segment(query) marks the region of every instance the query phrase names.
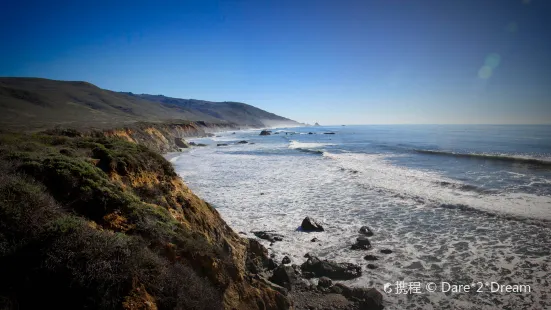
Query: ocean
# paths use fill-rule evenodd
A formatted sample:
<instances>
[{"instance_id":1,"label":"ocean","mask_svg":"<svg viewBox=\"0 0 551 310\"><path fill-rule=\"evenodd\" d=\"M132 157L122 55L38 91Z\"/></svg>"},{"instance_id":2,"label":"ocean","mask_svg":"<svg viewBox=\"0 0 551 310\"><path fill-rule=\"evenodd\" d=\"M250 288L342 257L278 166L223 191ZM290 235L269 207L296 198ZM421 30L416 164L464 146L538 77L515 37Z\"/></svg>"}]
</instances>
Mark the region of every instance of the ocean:
<instances>
[{"instance_id":1,"label":"ocean","mask_svg":"<svg viewBox=\"0 0 551 310\"><path fill-rule=\"evenodd\" d=\"M254 238L252 231L269 230L284 235L283 241L272 244L262 240L279 262L287 254L295 264L302 264L306 252L331 260L356 263L363 266L363 276L343 283L348 285L374 287L383 293L386 309L551 309L551 126L511 125L368 125L360 126L274 128L271 136L259 136L260 130L217 133L216 137L191 140L210 146L193 148L171 159L177 171L193 191L214 206L233 229ZM370 240L374 248L365 252L350 249L362 225L368 225L375 234ZM382 291L386 282L396 286L396 281L421 282L423 293L401 294ZM324 225L325 232L307 233L296 231L306 215L314 218ZM528 285L532 291L522 293L494 292L485 284L493 282L506 285ZM442 292L441 282L457 285L476 284L476 290L466 293ZM436 292L426 291L427 282L439 286ZM377 255L378 261L364 261L365 254ZM391 254L381 254L380 249L391 249ZM375 265L377 269L366 269L368 263ZM245 139L249 144L236 144ZM477 282L484 286L479 292ZM315 236L320 242L310 242ZM218 143L228 143L217 148Z\"/></svg>"}]
</instances>

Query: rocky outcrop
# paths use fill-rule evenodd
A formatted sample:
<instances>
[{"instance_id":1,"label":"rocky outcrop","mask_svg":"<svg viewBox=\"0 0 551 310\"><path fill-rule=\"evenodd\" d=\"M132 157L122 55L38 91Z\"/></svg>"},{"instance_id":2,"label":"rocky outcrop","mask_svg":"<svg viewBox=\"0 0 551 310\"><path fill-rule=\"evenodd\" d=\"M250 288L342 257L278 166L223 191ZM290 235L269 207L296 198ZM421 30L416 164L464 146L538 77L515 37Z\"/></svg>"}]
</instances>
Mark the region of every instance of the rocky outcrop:
<instances>
[{"instance_id":1,"label":"rocky outcrop","mask_svg":"<svg viewBox=\"0 0 551 310\"><path fill-rule=\"evenodd\" d=\"M274 283L284 287L289 290L292 290L293 286L298 280L297 274L296 274L294 269L290 266L280 265L273 271L273 275L269 280Z\"/></svg>"},{"instance_id":2,"label":"rocky outcrop","mask_svg":"<svg viewBox=\"0 0 551 310\"><path fill-rule=\"evenodd\" d=\"M336 280L348 280L353 279L358 277L362 275L361 266L350 263L338 263L326 260L321 260L314 256L310 256L306 262L301 265L301 269L303 273L307 273L312 275L316 277L327 277Z\"/></svg>"},{"instance_id":3,"label":"rocky outcrop","mask_svg":"<svg viewBox=\"0 0 551 310\"><path fill-rule=\"evenodd\" d=\"M252 233L257 237L261 239L267 240L271 242L281 241L283 240L283 236L272 231L256 231Z\"/></svg>"},{"instance_id":4,"label":"rocky outcrop","mask_svg":"<svg viewBox=\"0 0 551 310\"><path fill-rule=\"evenodd\" d=\"M307 232L319 232L324 231L324 229L321 224L318 223L313 219L309 217L306 217L302 222L301 226L301 230Z\"/></svg>"},{"instance_id":5,"label":"rocky outcrop","mask_svg":"<svg viewBox=\"0 0 551 310\"><path fill-rule=\"evenodd\" d=\"M271 131L267 130L262 130L259 135L264 136L271 135Z\"/></svg>"},{"instance_id":6,"label":"rocky outcrop","mask_svg":"<svg viewBox=\"0 0 551 310\"><path fill-rule=\"evenodd\" d=\"M209 309L208 305L217 309L288 309L291 304L283 294L253 275L278 267L258 241L242 238L225 223L216 209L195 195L178 176L169 162L146 145L156 145L155 150L166 150L175 140L166 138L162 128L145 127L138 129L78 134L60 132L32 135L18 134L1 141L11 141L9 146L0 143L0 168L6 166L26 174L25 179L14 175L14 182L34 182L19 189L33 188L32 194L41 193L48 199L36 199L31 203L20 201L11 202L14 209L23 204L36 209L40 202L46 211L34 212L40 217L49 217L40 230L34 229L37 223L9 226L16 218L0 218L0 236L20 228L33 234L11 239L23 241L42 233L28 253L18 253L18 246L10 250L11 261L0 268L3 277L8 277L9 267L18 271L8 278L14 283L13 293L22 296L55 296L50 301L40 298L47 306L54 302L65 307L72 302L72 309L89 308L116 308L135 309L147 303L147 309L175 309L180 299L189 304L201 302L199 309ZM12 264L22 257L33 257L37 264L31 266ZM21 288L17 286L16 274L28 279ZM18 149L22 141L32 142L32 149ZM18 303L33 304L33 299L20 297ZM51 258L45 268L40 255ZM101 302L110 302L109 306L101 307ZM11 161L15 153L19 161ZM22 305L21 309L37 308ZM147 143L141 144L142 139L148 139Z\"/></svg>"},{"instance_id":7,"label":"rocky outcrop","mask_svg":"<svg viewBox=\"0 0 551 310\"><path fill-rule=\"evenodd\" d=\"M367 226L363 226L359 229L359 233L368 237L373 236L373 233L371 229Z\"/></svg>"},{"instance_id":8,"label":"rocky outcrop","mask_svg":"<svg viewBox=\"0 0 551 310\"><path fill-rule=\"evenodd\" d=\"M318 281L318 286L325 288L327 288L331 287L332 283L332 280L330 278L326 277L320 277Z\"/></svg>"},{"instance_id":9,"label":"rocky outcrop","mask_svg":"<svg viewBox=\"0 0 551 310\"><path fill-rule=\"evenodd\" d=\"M180 138L174 138L175 144L178 148L188 148L192 145L191 143L187 143L184 139ZM193 146L195 144L194 142Z\"/></svg>"},{"instance_id":10,"label":"rocky outcrop","mask_svg":"<svg viewBox=\"0 0 551 310\"><path fill-rule=\"evenodd\" d=\"M354 243L351 247L352 250L368 250L372 247L370 242L366 236L361 236L356 239L356 243Z\"/></svg>"},{"instance_id":11,"label":"rocky outcrop","mask_svg":"<svg viewBox=\"0 0 551 310\"><path fill-rule=\"evenodd\" d=\"M213 135L210 132L221 130L225 130L238 127L238 125L209 123L200 121L196 122L182 121L180 122L139 122L127 125L120 128L110 129L99 131L81 131L84 135L113 137L117 137L130 142L143 145L159 153L164 153L178 151L182 148L186 148L190 146L185 142L184 138L189 137L205 137Z\"/></svg>"}]
</instances>

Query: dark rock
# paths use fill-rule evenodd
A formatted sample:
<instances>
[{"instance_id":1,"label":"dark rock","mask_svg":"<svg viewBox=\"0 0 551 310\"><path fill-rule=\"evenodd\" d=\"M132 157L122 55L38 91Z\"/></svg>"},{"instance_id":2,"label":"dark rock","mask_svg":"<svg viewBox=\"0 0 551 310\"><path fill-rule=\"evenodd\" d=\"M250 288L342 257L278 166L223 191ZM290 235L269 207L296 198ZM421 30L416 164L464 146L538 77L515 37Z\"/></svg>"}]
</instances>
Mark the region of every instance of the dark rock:
<instances>
[{"instance_id":1,"label":"dark rock","mask_svg":"<svg viewBox=\"0 0 551 310\"><path fill-rule=\"evenodd\" d=\"M392 250L388 249L384 249L380 250L380 253L387 254L391 254L392 252Z\"/></svg>"},{"instance_id":2,"label":"dark rock","mask_svg":"<svg viewBox=\"0 0 551 310\"><path fill-rule=\"evenodd\" d=\"M307 133L310 135L315 134L312 132Z\"/></svg>"},{"instance_id":3,"label":"dark rock","mask_svg":"<svg viewBox=\"0 0 551 310\"><path fill-rule=\"evenodd\" d=\"M367 267L369 269L377 269L378 267L376 265L372 264L368 264Z\"/></svg>"},{"instance_id":4,"label":"dark rock","mask_svg":"<svg viewBox=\"0 0 551 310\"><path fill-rule=\"evenodd\" d=\"M232 135L235 135L237 133L233 132Z\"/></svg>"},{"instance_id":5,"label":"dark rock","mask_svg":"<svg viewBox=\"0 0 551 310\"><path fill-rule=\"evenodd\" d=\"M271 135L271 131L267 130L262 130L260 134L261 136L270 135Z\"/></svg>"},{"instance_id":6,"label":"dark rock","mask_svg":"<svg viewBox=\"0 0 551 310\"><path fill-rule=\"evenodd\" d=\"M284 295L285 297L288 293L288 291L287 289L272 282L262 277L258 276L257 277L256 279L265 284L276 291Z\"/></svg>"},{"instance_id":7,"label":"dark rock","mask_svg":"<svg viewBox=\"0 0 551 310\"><path fill-rule=\"evenodd\" d=\"M287 256L285 256L282 260L282 264L289 264L291 263L291 259Z\"/></svg>"},{"instance_id":8,"label":"dark rock","mask_svg":"<svg viewBox=\"0 0 551 310\"><path fill-rule=\"evenodd\" d=\"M336 133L332 132L326 132L323 134L327 134L327 135L331 134L332 135Z\"/></svg>"},{"instance_id":9,"label":"dark rock","mask_svg":"<svg viewBox=\"0 0 551 310\"><path fill-rule=\"evenodd\" d=\"M259 273L265 270L270 264L270 260L271 260L268 256L268 252L264 246L258 241L254 239L248 239L247 254L245 264L247 270L252 273L255 274Z\"/></svg>"},{"instance_id":10,"label":"dark rock","mask_svg":"<svg viewBox=\"0 0 551 310\"><path fill-rule=\"evenodd\" d=\"M302 222L301 226L302 230L303 231L307 232L316 231L324 231L324 228L318 223L314 220L309 217L306 217Z\"/></svg>"},{"instance_id":11,"label":"dark rock","mask_svg":"<svg viewBox=\"0 0 551 310\"><path fill-rule=\"evenodd\" d=\"M276 132L273 134L280 134L280 132Z\"/></svg>"},{"instance_id":12,"label":"dark rock","mask_svg":"<svg viewBox=\"0 0 551 310\"><path fill-rule=\"evenodd\" d=\"M318 282L318 286L325 288L327 288L331 287L332 283L332 280L330 278L326 277L321 277Z\"/></svg>"},{"instance_id":13,"label":"dark rock","mask_svg":"<svg viewBox=\"0 0 551 310\"><path fill-rule=\"evenodd\" d=\"M177 147L180 148L189 148L190 146L184 139L180 138L175 138L174 141Z\"/></svg>"},{"instance_id":14,"label":"dark rock","mask_svg":"<svg viewBox=\"0 0 551 310\"><path fill-rule=\"evenodd\" d=\"M312 240L311 238L311 242L316 242L320 240L316 238L313 238Z\"/></svg>"},{"instance_id":15,"label":"dark rock","mask_svg":"<svg viewBox=\"0 0 551 310\"><path fill-rule=\"evenodd\" d=\"M248 234L245 232L240 231L239 234L246 235Z\"/></svg>"},{"instance_id":16,"label":"dark rock","mask_svg":"<svg viewBox=\"0 0 551 310\"><path fill-rule=\"evenodd\" d=\"M369 237L374 235L373 234L373 233L371 229L367 226L362 226L359 231L359 233L365 235Z\"/></svg>"},{"instance_id":17,"label":"dark rock","mask_svg":"<svg viewBox=\"0 0 551 310\"><path fill-rule=\"evenodd\" d=\"M351 298L352 296L352 289L345 285L341 283L336 283L331 289L338 292L348 298Z\"/></svg>"},{"instance_id":18,"label":"dark rock","mask_svg":"<svg viewBox=\"0 0 551 310\"><path fill-rule=\"evenodd\" d=\"M316 278L315 277L317 276L314 273L310 272L304 272L303 270L302 275L302 277L306 279Z\"/></svg>"},{"instance_id":19,"label":"dark rock","mask_svg":"<svg viewBox=\"0 0 551 310\"><path fill-rule=\"evenodd\" d=\"M269 270L273 270L278 267L277 263L271 258L269 258L265 264L265 267Z\"/></svg>"},{"instance_id":20,"label":"dark rock","mask_svg":"<svg viewBox=\"0 0 551 310\"><path fill-rule=\"evenodd\" d=\"M309 272L313 273L316 277L321 277L325 276L335 280L346 280L353 279L358 277L362 275L361 267L357 265L349 263L338 263L326 260L321 260L314 256L310 256L306 262L301 265L301 269L303 272Z\"/></svg>"},{"instance_id":21,"label":"dark rock","mask_svg":"<svg viewBox=\"0 0 551 310\"><path fill-rule=\"evenodd\" d=\"M243 140L236 143L240 144L246 144L249 142L247 141Z\"/></svg>"},{"instance_id":22,"label":"dark rock","mask_svg":"<svg viewBox=\"0 0 551 310\"><path fill-rule=\"evenodd\" d=\"M379 259L376 256L372 255L367 255L363 257L365 258L364 259L368 261L374 261Z\"/></svg>"},{"instance_id":23,"label":"dark rock","mask_svg":"<svg viewBox=\"0 0 551 310\"><path fill-rule=\"evenodd\" d=\"M383 297L381 293L374 288L354 288L352 291L352 296L360 301L360 309L368 309L378 310L384 308L383 303Z\"/></svg>"},{"instance_id":24,"label":"dark rock","mask_svg":"<svg viewBox=\"0 0 551 310\"><path fill-rule=\"evenodd\" d=\"M309 253L307 253L302 257L307 258L311 257L311 254Z\"/></svg>"},{"instance_id":25,"label":"dark rock","mask_svg":"<svg viewBox=\"0 0 551 310\"><path fill-rule=\"evenodd\" d=\"M195 146L199 147L204 147L208 145L206 144L200 143Z\"/></svg>"},{"instance_id":26,"label":"dark rock","mask_svg":"<svg viewBox=\"0 0 551 310\"><path fill-rule=\"evenodd\" d=\"M267 240L271 242L281 241L283 240L283 236L274 232L270 231L257 231L252 233L257 237L261 239Z\"/></svg>"},{"instance_id":27,"label":"dark rock","mask_svg":"<svg viewBox=\"0 0 551 310\"><path fill-rule=\"evenodd\" d=\"M370 242L367 237L363 236L361 236L356 239L356 243L352 245L351 249L354 250L366 250L371 249L371 245Z\"/></svg>"},{"instance_id":28,"label":"dark rock","mask_svg":"<svg viewBox=\"0 0 551 310\"><path fill-rule=\"evenodd\" d=\"M189 142L189 145L194 146L196 146L196 143L194 142Z\"/></svg>"},{"instance_id":29,"label":"dark rock","mask_svg":"<svg viewBox=\"0 0 551 310\"><path fill-rule=\"evenodd\" d=\"M274 283L281 286L287 288L285 289L291 290L293 286L297 281L297 277L293 268L290 266L281 265L274 269L272 277L271 276L269 280Z\"/></svg>"},{"instance_id":30,"label":"dark rock","mask_svg":"<svg viewBox=\"0 0 551 310\"><path fill-rule=\"evenodd\" d=\"M343 295L343 290L341 286L336 284L336 285L330 287L329 290L331 293Z\"/></svg>"},{"instance_id":31,"label":"dark rock","mask_svg":"<svg viewBox=\"0 0 551 310\"><path fill-rule=\"evenodd\" d=\"M219 147L222 146L227 146L228 144L221 143L216 145Z\"/></svg>"}]
</instances>

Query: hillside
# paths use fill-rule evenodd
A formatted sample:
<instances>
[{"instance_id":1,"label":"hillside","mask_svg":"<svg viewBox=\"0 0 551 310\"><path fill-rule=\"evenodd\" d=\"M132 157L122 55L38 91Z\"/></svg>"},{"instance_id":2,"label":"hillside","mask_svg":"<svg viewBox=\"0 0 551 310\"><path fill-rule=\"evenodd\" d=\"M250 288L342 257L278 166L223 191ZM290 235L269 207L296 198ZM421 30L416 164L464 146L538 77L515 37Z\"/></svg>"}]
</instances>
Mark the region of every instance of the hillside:
<instances>
[{"instance_id":1,"label":"hillside","mask_svg":"<svg viewBox=\"0 0 551 310\"><path fill-rule=\"evenodd\" d=\"M126 141L118 137L83 135L75 131L51 131L47 133L0 133L0 273L3 279L0 284L0 309L33 309L44 308L77 309L288 309L289 303L286 297L272 288L268 282L252 278L252 273L263 269L269 262L266 250L256 240L240 238L222 219L215 209L192 193L176 174L172 166L159 154L142 145Z\"/></svg>"},{"instance_id":2,"label":"hillside","mask_svg":"<svg viewBox=\"0 0 551 310\"><path fill-rule=\"evenodd\" d=\"M77 128L97 128L106 129L140 121L159 122L170 120L177 120L200 121L225 125L256 127L264 127L278 125L295 126L299 123L243 103L231 102L213 102L189 99L172 98L159 95L141 95L105 90L86 82L70 81L59 81L36 78L0 78L0 127L4 128L25 129L43 129L57 126Z\"/></svg>"}]
</instances>

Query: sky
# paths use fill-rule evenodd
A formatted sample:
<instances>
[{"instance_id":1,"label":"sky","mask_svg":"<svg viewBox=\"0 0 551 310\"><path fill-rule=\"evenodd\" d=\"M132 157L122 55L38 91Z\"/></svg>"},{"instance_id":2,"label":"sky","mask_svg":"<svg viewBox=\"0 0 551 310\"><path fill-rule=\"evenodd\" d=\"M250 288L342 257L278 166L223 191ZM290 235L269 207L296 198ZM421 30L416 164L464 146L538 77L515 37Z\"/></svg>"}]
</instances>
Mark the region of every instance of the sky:
<instances>
[{"instance_id":1,"label":"sky","mask_svg":"<svg viewBox=\"0 0 551 310\"><path fill-rule=\"evenodd\" d=\"M244 102L301 122L328 124L436 124L551 123L551 1L545 0L357 0L288 0L272 1L262 0L124 1L19 1L7 0L0 6L0 76L20 76L87 81L104 89L217 101L235 101Z\"/></svg>"}]
</instances>

